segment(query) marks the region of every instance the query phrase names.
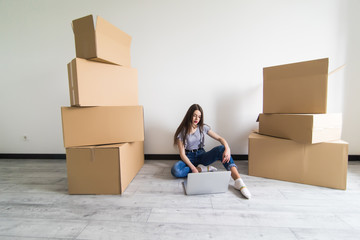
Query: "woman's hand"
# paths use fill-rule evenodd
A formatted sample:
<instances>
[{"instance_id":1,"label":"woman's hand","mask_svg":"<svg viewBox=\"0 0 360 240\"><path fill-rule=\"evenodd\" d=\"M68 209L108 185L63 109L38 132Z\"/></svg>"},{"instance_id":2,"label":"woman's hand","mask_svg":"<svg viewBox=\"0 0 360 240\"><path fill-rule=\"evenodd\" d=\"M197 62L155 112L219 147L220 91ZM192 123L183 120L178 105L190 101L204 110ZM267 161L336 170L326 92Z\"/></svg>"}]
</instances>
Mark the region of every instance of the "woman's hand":
<instances>
[{"instance_id":1,"label":"woman's hand","mask_svg":"<svg viewBox=\"0 0 360 240\"><path fill-rule=\"evenodd\" d=\"M209 136L218 141L222 144L225 148L222 158L222 163L228 163L230 160L231 155L229 146L225 139L220 136L216 133L211 130L209 130L208 133Z\"/></svg>"},{"instance_id":2,"label":"woman's hand","mask_svg":"<svg viewBox=\"0 0 360 240\"><path fill-rule=\"evenodd\" d=\"M185 150L185 148L182 142L183 141L178 140L177 142L179 150L180 156L183 162L186 163L192 172L193 173L198 173L198 172L197 168L193 165L186 155Z\"/></svg>"},{"instance_id":3,"label":"woman's hand","mask_svg":"<svg viewBox=\"0 0 360 240\"><path fill-rule=\"evenodd\" d=\"M230 159L231 154L229 149L227 148L226 147L223 153L223 156L222 163L227 163L231 160Z\"/></svg>"},{"instance_id":4,"label":"woman's hand","mask_svg":"<svg viewBox=\"0 0 360 240\"><path fill-rule=\"evenodd\" d=\"M191 168L192 173L199 173L198 169L196 167L192 167L194 168Z\"/></svg>"}]
</instances>

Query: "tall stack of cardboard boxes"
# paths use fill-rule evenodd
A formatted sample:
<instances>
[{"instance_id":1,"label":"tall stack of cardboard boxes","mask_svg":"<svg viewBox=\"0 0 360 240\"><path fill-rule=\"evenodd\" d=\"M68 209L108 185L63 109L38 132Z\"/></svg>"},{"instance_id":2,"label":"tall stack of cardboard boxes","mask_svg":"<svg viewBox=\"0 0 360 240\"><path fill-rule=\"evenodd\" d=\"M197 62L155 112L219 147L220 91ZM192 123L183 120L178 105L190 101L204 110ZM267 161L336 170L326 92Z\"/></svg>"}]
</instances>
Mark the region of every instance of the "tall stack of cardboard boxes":
<instances>
[{"instance_id":1,"label":"tall stack of cardboard boxes","mask_svg":"<svg viewBox=\"0 0 360 240\"><path fill-rule=\"evenodd\" d=\"M68 184L68 190L70 194L122 194L126 188L144 164L144 132L143 107L138 105L138 87L137 70L130 67L130 51L131 37L100 17L97 18L95 27L93 15L74 20L72 24L75 38L76 57L68 65L68 72L71 107L61 107L64 145L66 149Z\"/></svg>"},{"instance_id":2,"label":"tall stack of cardboard boxes","mask_svg":"<svg viewBox=\"0 0 360 240\"><path fill-rule=\"evenodd\" d=\"M249 175L287 181L340 189L346 189L348 153L348 144L341 140L342 120L342 114L327 114L328 58L271 67L263 68L263 113L258 116L259 128L258 133L251 133L249 137Z\"/></svg>"}]
</instances>

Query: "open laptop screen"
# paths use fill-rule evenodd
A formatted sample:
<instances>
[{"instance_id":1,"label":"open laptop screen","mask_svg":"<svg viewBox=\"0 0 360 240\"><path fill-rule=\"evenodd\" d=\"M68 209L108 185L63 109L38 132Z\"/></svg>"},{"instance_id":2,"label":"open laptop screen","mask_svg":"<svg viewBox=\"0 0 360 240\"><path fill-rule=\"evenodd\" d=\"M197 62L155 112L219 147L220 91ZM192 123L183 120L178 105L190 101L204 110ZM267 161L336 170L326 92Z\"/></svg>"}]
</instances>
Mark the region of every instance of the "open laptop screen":
<instances>
[{"instance_id":1,"label":"open laptop screen","mask_svg":"<svg viewBox=\"0 0 360 240\"><path fill-rule=\"evenodd\" d=\"M218 171L216 172L193 173L189 173L187 178L184 182L185 191L187 195L203 194L222 193L226 192L228 189L230 179L231 171Z\"/></svg>"}]
</instances>

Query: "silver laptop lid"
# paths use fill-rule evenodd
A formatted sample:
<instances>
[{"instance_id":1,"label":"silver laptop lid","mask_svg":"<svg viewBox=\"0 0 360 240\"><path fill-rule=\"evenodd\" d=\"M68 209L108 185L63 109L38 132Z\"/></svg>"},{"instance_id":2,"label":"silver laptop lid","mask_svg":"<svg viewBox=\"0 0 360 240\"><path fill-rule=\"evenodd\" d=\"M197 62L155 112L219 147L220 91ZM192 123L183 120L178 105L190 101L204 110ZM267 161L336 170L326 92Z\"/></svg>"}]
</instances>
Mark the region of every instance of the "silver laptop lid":
<instances>
[{"instance_id":1,"label":"silver laptop lid","mask_svg":"<svg viewBox=\"0 0 360 240\"><path fill-rule=\"evenodd\" d=\"M187 195L203 194L222 193L227 192L230 179L231 171L218 171L216 172L191 173L189 173L187 178L184 183L185 190Z\"/></svg>"}]
</instances>

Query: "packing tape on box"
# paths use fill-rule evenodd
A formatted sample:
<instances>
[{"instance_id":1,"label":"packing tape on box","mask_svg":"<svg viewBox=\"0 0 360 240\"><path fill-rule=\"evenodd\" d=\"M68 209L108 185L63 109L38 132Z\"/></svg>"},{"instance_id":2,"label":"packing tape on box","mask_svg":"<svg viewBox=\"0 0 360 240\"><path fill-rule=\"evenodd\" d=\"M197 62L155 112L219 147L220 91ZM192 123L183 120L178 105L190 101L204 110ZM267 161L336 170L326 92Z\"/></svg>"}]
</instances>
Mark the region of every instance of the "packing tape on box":
<instances>
[{"instance_id":1,"label":"packing tape on box","mask_svg":"<svg viewBox=\"0 0 360 240\"><path fill-rule=\"evenodd\" d=\"M68 64L68 71L69 71L68 75L69 81L70 97L71 104L72 106L76 104L75 86L74 79L74 70L75 72L73 65L73 61Z\"/></svg>"}]
</instances>

